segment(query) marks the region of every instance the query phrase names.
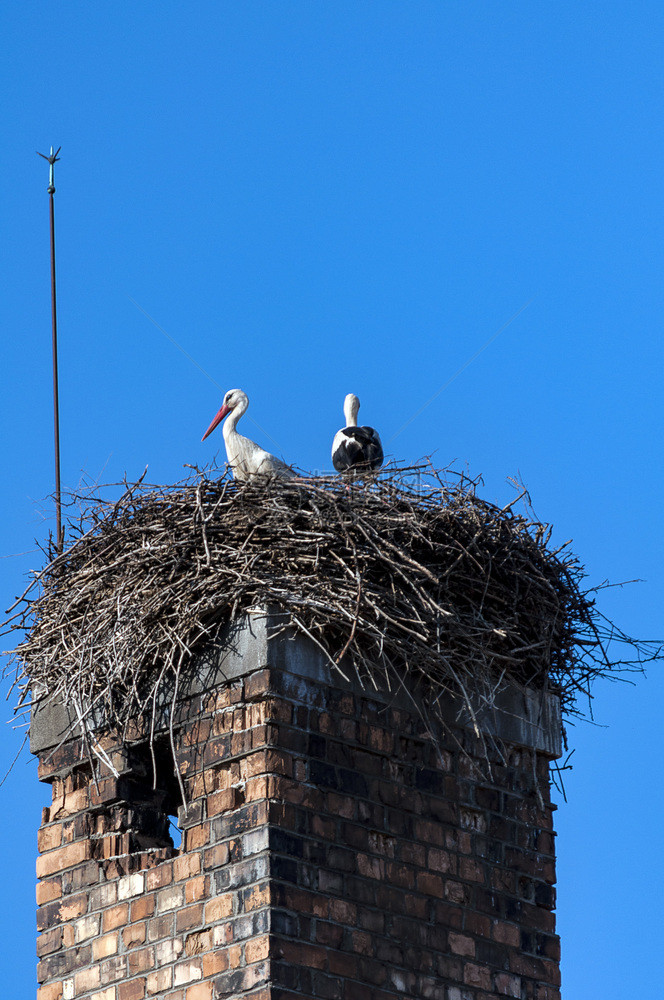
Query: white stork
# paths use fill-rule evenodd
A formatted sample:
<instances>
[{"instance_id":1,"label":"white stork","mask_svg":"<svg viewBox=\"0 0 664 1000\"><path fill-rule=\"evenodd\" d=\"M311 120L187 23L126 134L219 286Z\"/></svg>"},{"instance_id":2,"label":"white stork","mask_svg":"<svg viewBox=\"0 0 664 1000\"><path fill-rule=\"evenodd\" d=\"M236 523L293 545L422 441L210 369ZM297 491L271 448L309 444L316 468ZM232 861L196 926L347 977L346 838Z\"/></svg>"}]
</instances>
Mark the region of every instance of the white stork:
<instances>
[{"instance_id":1,"label":"white stork","mask_svg":"<svg viewBox=\"0 0 664 1000\"><path fill-rule=\"evenodd\" d=\"M344 402L344 415L347 425L336 433L332 446L332 461L335 469L339 472L352 472L357 473L377 471L383 463L384 458L382 444L377 431L370 426L357 426L357 417L360 406L360 402L357 396L351 393L346 396Z\"/></svg>"},{"instance_id":2,"label":"white stork","mask_svg":"<svg viewBox=\"0 0 664 1000\"><path fill-rule=\"evenodd\" d=\"M254 442L238 433L236 427L238 421L247 409L249 402L247 395L241 389L233 389L226 392L222 405L202 438L203 442L225 417L230 414L224 425L223 430L228 462L232 469L235 480L245 481L258 476L275 475L285 477L294 476L292 470L282 461L259 446Z\"/></svg>"}]
</instances>

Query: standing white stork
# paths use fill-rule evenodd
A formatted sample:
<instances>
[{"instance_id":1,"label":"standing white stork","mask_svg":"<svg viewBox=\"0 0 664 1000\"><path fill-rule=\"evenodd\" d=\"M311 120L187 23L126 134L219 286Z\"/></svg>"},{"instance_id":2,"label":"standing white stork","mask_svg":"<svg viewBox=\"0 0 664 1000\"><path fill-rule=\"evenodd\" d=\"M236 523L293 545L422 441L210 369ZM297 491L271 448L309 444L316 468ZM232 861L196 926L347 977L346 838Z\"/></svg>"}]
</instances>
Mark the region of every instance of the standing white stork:
<instances>
[{"instance_id":1,"label":"standing white stork","mask_svg":"<svg viewBox=\"0 0 664 1000\"><path fill-rule=\"evenodd\" d=\"M384 458L381 440L376 430L369 426L357 426L357 417L360 406L360 402L357 396L351 393L345 397L343 410L347 425L336 433L332 446L332 461L335 469L339 472L352 472L360 474L364 472L377 471L383 463Z\"/></svg>"},{"instance_id":2,"label":"standing white stork","mask_svg":"<svg viewBox=\"0 0 664 1000\"><path fill-rule=\"evenodd\" d=\"M275 475L285 477L294 476L292 470L282 461L259 446L254 442L238 433L236 427L238 421L247 409L249 402L247 395L241 389L233 389L226 392L222 405L202 438L203 442L225 417L230 414L223 427L223 432L228 462L232 469L235 480L245 481L258 476Z\"/></svg>"}]
</instances>

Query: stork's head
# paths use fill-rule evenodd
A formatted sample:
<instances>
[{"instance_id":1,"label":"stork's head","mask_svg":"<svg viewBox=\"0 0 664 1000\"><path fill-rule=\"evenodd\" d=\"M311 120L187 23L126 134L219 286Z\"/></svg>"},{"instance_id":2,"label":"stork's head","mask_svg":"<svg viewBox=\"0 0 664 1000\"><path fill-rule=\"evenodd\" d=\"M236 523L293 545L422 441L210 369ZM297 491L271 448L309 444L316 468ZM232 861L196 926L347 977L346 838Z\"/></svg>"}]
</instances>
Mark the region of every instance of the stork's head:
<instances>
[{"instance_id":1,"label":"stork's head","mask_svg":"<svg viewBox=\"0 0 664 1000\"><path fill-rule=\"evenodd\" d=\"M238 416L245 411L248 405L248 398L242 390L238 389L233 389L226 392L222 406L213 419L202 439L203 442L207 437L231 411L239 411Z\"/></svg>"}]
</instances>

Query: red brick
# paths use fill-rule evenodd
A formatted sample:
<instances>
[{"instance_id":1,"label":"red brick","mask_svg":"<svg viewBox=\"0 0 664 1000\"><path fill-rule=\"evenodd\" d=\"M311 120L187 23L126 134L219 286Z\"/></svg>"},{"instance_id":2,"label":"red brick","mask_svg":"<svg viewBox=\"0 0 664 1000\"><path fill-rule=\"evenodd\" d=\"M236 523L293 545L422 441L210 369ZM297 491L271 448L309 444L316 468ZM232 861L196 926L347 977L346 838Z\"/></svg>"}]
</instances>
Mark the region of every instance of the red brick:
<instances>
[{"instance_id":1,"label":"red brick","mask_svg":"<svg viewBox=\"0 0 664 1000\"><path fill-rule=\"evenodd\" d=\"M485 881L485 869L483 865L470 858L462 857L459 860L459 877L464 880L482 883Z\"/></svg>"},{"instance_id":2,"label":"red brick","mask_svg":"<svg viewBox=\"0 0 664 1000\"><path fill-rule=\"evenodd\" d=\"M97 938L92 941L92 950L93 958L96 962L109 957L118 953L118 933L110 933Z\"/></svg>"},{"instance_id":3,"label":"red brick","mask_svg":"<svg viewBox=\"0 0 664 1000\"><path fill-rule=\"evenodd\" d=\"M218 950L214 952L203 954L201 958L203 977L207 979L229 969L229 957L227 952Z\"/></svg>"},{"instance_id":4,"label":"red brick","mask_svg":"<svg viewBox=\"0 0 664 1000\"><path fill-rule=\"evenodd\" d=\"M237 802L237 793L235 788L229 788L212 794L208 798L207 802L208 816L212 817L219 814L236 808Z\"/></svg>"},{"instance_id":5,"label":"red brick","mask_svg":"<svg viewBox=\"0 0 664 1000\"><path fill-rule=\"evenodd\" d=\"M257 777L249 779L245 784L244 797L245 803L267 798L268 794L269 780L268 776L261 775Z\"/></svg>"},{"instance_id":6,"label":"red brick","mask_svg":"<svg viewBox=\"0 0 664 1000\"><path fill-rule=\"evenodd\" d=\"M38 832L38 850L42 853L60 847L62 840L62 824L56 824L40 828Z\"/></svg>"},{"instance_id":7,"label":"red brick","mask_svg":"<svg viewBox=\"0 0 664 1000\"><path fill-rule=\"evenodd\" d=\"M185 885L185 900L189 903L197 902L201 900L209 894L210 881L209 876L200 876L188 880Z\"/></svg>"},{"instance_id":8,"label":"red brick","mask_svg":"<svg viewBox=\"0 0 664 1000\"><path fill-rule=\"evenodd\" d=\"M209 924L226 918L232 915L233 909L233 895L228 893L208 901L205 905L205 921Z\"/></svg>"},{"instance_id":9,"label":"red brick","mask_svg":"<svg viewBox=\"0 0 664 1000\"><path fill-rule=\"evenodd\" d=\"M203 921L203 915L204 909L203 902L177 910L176 918L176 927L178 931L185 931L200 926Z\"/></svg>"},{"instance_id":10,"label":"red brick","mask_svg":"<svg viewBox=\"0 0 664 1000\"><path fill-rule=\"evenodd\" d=\"M127 966L129 976L134 976L140 973L152 970L155 966L155 953L153 947L147 947L139 950L132 951L127 954Z\"/></svg>"},{"instance_id":11,"label":"red brick","mask_svg":"<svg viewBox=\"0 0 664 1000\"><path fill-rule=\"evenodd\" d=\"M269 940L267 936L263 936L252 939L245 944L245 959L248 964L264 960L268 957L269 951Z\"/></svg>"},{"instance_id":12,"label":"red brick","mask_svg":"<svg viewBox=\"0 0 664 1000\"><path fill-rule=\"evenodd\" d=\"M518 948L520 947L521 935L519 927L513 924L498 921L494 921L492 925L491 933L494 940L503 944Z\"/></svg>"},{"instance_id":13,"label":"red brick","mask_svg":"<svg viewBox=\"0 0 664 1000\"><path fill-rule=\"evenodd\" d=\"M132 924L122 929L122 936L125 949L129 950L131 948L144 943L146 939L146 925L145 921L140 921Z\"/></svg>"},{"instance_id":14,"label":"red brick","mask_svg":"<svg viewBox=\"0 0 664 1000\"><path fill-rule=\"evenodd\" d=\"M281 941L280 948L283 960L297 966L301 966L308 968L325 969L327 965L327 954L324 948L311 945L304 942L295 942L284 940Z\"/></svg>"},{"instance_id":15,"label":"red brick","mask_svg":"<svg viewBox=\"0 0 664 1000\"><path fill-rule=\"evenodd\" d=\"M131 921L141 921L153 915L155 906L155 898L154 894L149 894L136 899L131 904Z\"/></svg>"},{"instance_id":16,"label":"red brick","mask_svg":"<svg viewBox=\"0 0 664 1000\"><path fill-rule=\"evenodd\" d=\"M189 828L184 831L184 847L186 851L190 851L199 849L209 843L210 837L210 824L208 822Z\"/></svg>"},{"instance_id":17,"label":"red brick","mask_svg":"<svg viewBox=\"0 0 664 1000\"><path fill-rule=\"evenodd\" d=\"M59 982L39 987L37 991L37 1000L61 1000L63 993L63 984Z\"/></svg>"},{"instance_id":18,"label":"red brick","mask_svg":"<svg viewBox=\"0 0 664 1000\"><path fill-rule=\"evenodd\" d=\"M425 872L421 872L417 874L416 881L418 891L425 893L430 896L441 898L445 897L445 884L440 876Z\"/></svg>"},{"instance_id":19,"label":"red brick","mask_svg":"<svg viewBox=\"0 0 664 1000\"><path fill-rule=\"evenodd\" d=\"M61 897L62 893L61 876L55 878L38 882L36 888L36 902L39 907Z\"/></svg>"},{"instance_id":20,"label":"red brick","mask_svg":"<svg viewBox=\"0 0 664 1000\"><path fill-rule=\"evenodd\" d=\"M112 907L103 913L102 922L103 931L109 931L123 925L128 921L129 913L129 908L128 904L124 903Z\"/></svg>"},{"instance_id":21,"label":"red brick","mask_svg":"<svg viewBox=\"0 0 664 1000\"><path fill-rule=\"evenodd\" d=\"M474 940L466 935L450 932L448 936L450 949L454 954L474 958L476 952L476 948Z\"/></svg>"},{"instance_id":22,"label":"red brick","mask_svg":"<svg viewBox=\"0 0 664 1000\"><path fill-rule=\"evenodd\" d=\"M187 988L185 994L186 1000L214 1000L213 984L209 982L203 982Z\"/></svg>"},{"instance_id":23,"label":"red brick","mask_svg":"<svg viewBox=\"0 0 664 1000\"><path fill-rule=\"evenodd\" d=\"M144 977L119 984L117 988L117 1000L143 1000L146 994L146 981Z\"/></svg>"},{"instance_id":24,"label":"red brick","mask_svg":"<svg viewBox=\"0 0 664 1000\"><path fill-rule=\"evenodd\" d=\"M173 879L173 866L169 863L164 863L150 870L146 874L146 890L151 891L161 888L171 883Z\"/></svg>"},{"instance_id":25,"label":"red brick","mask_svg":"<svg viewBox=\"0 0 664 1000\"><path fill-rule=\"evenodd\" d=\"M463 970L464 976L463 981L468 985L481 988L487 991L491 990L492 986L490 970L486 966L481 966L471 963L466 963Z\"/></svg>"},{"instance_id":26,"label":"red brick","mask_svg":"<svg viewBox=\"0 0 664 1000\"><path fill-rule=\"evenodd\" d=\"M228 844L221 844L205 851L204 858L204 868L207 870L217 870L228 863L229 855L229 849Z\"/></svg>"}]
</instances>

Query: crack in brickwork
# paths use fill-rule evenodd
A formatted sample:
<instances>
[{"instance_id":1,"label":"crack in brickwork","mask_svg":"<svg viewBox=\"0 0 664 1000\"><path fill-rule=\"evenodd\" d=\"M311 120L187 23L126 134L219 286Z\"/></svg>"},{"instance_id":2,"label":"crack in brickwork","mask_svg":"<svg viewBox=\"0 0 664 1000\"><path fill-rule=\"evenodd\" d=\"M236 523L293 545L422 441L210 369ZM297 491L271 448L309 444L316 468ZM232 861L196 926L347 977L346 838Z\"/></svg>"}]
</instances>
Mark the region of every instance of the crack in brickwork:
<instances>
[{"instance_id":1,"label":"crack in brickwork","mask_svg":"<svg viewBox=\"0 0 664 1000\"><path fill-rule=\"evenodd\" d=\"M37 866L39 1000L141 1000L155 996L169 1000L292 1000L319 997L335 1000L500 1000L559 1000L559 942L555 933L554 842L547 758L516 747L494 762L490 781L481 760L485 749L464 729L440 737L438 748L425 736L419 714L277 670L264 669L180 704L175 732L178 761L190 807L180 810L182 846L176 851L167 840L167 791L153 791L140 746L129 752L104 743L121 777L103 774L96 784L74 741L40 761L40 777L53 783L53 804L44 811Z\"/></svg>"}]
</instances>

